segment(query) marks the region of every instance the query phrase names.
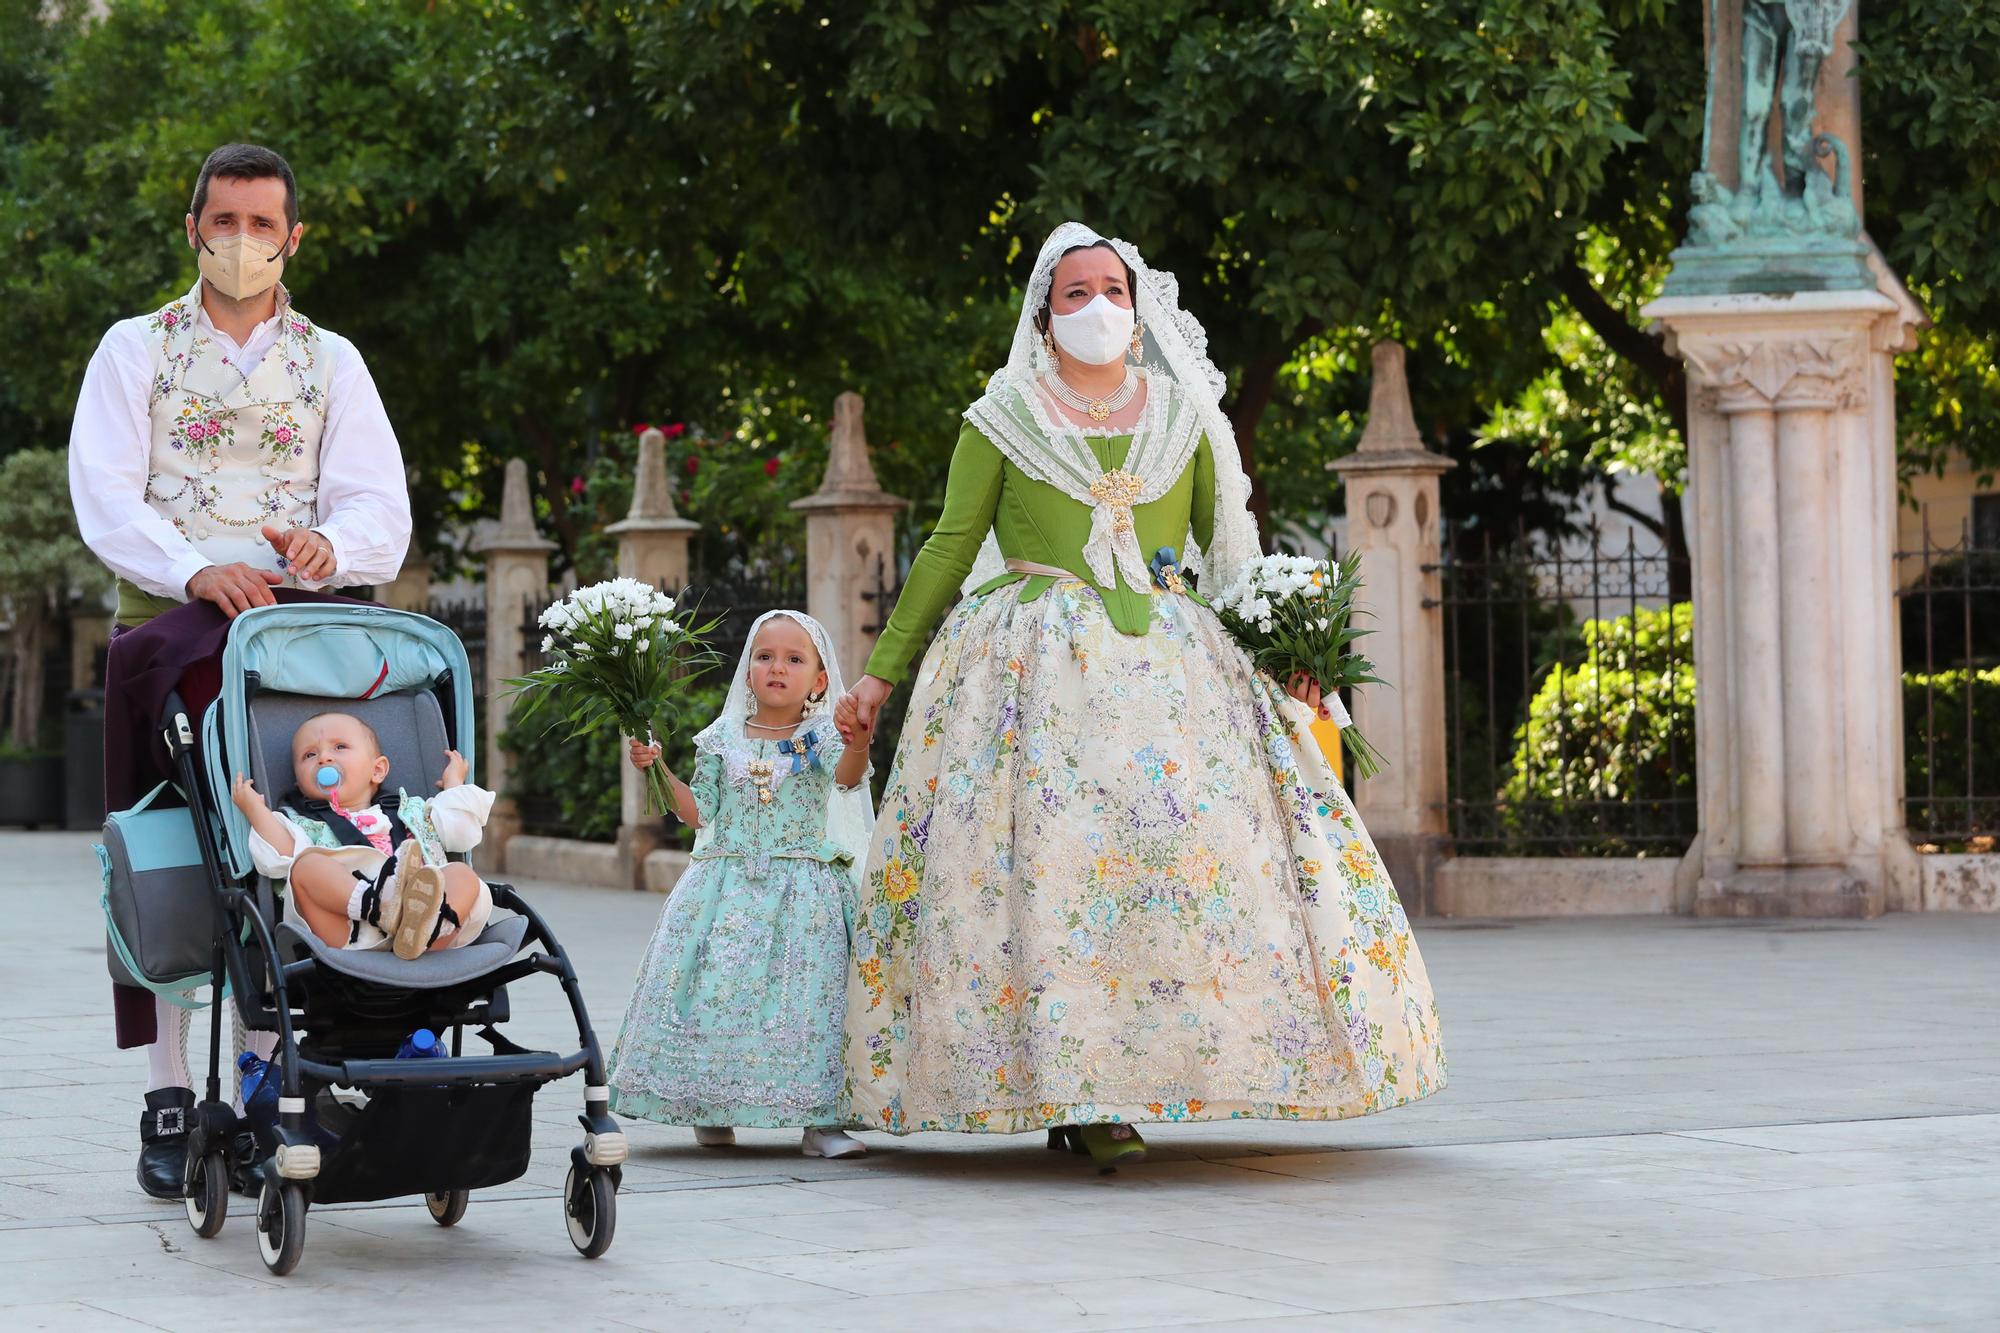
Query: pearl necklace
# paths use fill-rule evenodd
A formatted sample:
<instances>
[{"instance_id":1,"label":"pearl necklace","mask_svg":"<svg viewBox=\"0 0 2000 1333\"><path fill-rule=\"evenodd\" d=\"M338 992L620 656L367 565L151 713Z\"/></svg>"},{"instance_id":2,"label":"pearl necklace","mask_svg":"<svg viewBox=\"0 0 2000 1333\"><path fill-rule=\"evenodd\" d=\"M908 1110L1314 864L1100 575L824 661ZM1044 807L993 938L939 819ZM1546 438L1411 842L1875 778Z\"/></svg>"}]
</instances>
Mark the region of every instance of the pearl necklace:
<instances>
[{"instance_id":1,"label":"pearl necklace","mask_svg":"<svg viewBox=\"0 0 2000 1333\"><path fill-rule=\"evenodd\" d=\"M1102 422L1131 402L1136 394L1140 379L1136 370L1128 365L1122 384L1110 394L1100 398L1090 398L1068 384L1059 373L1049 374L1044 380L1055 397L1066 406L1085 414L1093 421Z\"/></svg>"}]
</instances>

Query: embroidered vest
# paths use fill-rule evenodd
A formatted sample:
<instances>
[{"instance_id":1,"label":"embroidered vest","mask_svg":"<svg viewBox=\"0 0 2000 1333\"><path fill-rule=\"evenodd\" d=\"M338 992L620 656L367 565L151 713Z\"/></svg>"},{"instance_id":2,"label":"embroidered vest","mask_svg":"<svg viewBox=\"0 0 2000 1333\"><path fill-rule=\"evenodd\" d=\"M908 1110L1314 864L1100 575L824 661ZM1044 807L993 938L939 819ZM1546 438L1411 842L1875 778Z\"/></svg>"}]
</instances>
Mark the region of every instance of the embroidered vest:
<instances>
[{"instance_id":1,"label":"embroidered vest","mask_svg":"<svg viewBox=\"0 0 2000 1333\"><path fill-rule=\"evenodd\" d=\"M320 442L328 405L333 350L311 322L284 305L277 339L247 378L225 361L222 343L198 331L199 281L188 294L154 314L147 327L156 338L149 401L151 433L147 502L209 559L218 564L239 562L278 572L277 555L259 533L263 524L310 526L316 519Z\"/></svg>"}]
</instances>

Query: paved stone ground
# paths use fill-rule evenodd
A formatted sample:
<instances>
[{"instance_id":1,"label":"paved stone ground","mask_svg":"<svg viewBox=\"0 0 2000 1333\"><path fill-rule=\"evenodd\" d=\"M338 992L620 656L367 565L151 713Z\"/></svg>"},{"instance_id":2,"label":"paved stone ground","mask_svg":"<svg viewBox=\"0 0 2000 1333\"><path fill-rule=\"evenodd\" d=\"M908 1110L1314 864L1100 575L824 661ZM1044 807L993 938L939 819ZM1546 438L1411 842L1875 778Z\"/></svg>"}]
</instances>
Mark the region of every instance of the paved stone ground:
<instances>
[{"instance_id":1,"label":"paved stone ground","mask_svg":"<svg viewBox=\"0 0 2000 1333\"><path fill-rule=\"evenodd\" d=\"M867 1136L874 1152L860 1164L802 1159L790 1134L748 1132L734 1152L697 1150L685 1132L638 1127L611 1253L587 1264L567 1244L557 1197L581 1092L573 1079L539 1097L535 1166L516 1186L475 1194L467 1219L447 1233L411 1203L314 1209L300 1270L275 1280L260 1265L242 1200L219 1239L196 1239L176 1206L146 1201L131 1182L143 1058L110 1046L90 839L73 835L0 833L0 1329L463 1327L1044 1330L1174 1327L1269 1329L1991 1329L2000 1326L2000 917L1895 917L1876 923L1715 924L1653 919L1426 925L1419 934L1443 1003L1453 1087L1425 1104L1331 1127L1249 1124L1159 1128L1153 1161L1106 1178L1030 1139ZM606 891L538 886L533 896L572 950L608 1041L660 900ZM564 1040L556 988L516 986L517 1040Z\"/></svg>"}]
</instances>

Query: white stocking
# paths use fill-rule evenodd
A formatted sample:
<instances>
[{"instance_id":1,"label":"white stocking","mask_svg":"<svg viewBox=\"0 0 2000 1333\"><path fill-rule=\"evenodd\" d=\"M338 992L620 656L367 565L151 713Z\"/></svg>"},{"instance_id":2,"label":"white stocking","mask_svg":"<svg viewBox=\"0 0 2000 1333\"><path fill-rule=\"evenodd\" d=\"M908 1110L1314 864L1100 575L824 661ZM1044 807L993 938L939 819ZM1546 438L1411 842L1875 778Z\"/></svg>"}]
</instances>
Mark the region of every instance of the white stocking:
<instances>
[{"instance_id":1,"label":"white stocking","mask_svg":"<svg viewBox=\"0 0 2000 1333\"><path fill-rule=\"evenodd\" d=\"M187 1063L187 1046L189 1030L190 1010L174 1004L164 997L156 997L156 1040L146 1048L149 1066L148 1092L171 1088L192 1088L192 1082ZM195 993L189 990L186 995L190 997Z\"/></svg>"}]
</instances>

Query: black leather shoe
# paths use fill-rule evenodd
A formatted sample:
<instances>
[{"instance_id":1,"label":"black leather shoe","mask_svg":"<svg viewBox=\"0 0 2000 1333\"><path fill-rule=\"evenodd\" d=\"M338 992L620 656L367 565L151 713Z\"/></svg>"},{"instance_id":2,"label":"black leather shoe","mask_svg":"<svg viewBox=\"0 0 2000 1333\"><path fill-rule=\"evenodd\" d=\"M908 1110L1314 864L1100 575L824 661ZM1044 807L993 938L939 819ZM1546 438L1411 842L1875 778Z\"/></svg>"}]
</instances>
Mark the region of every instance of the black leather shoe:
<instances>
[{"instance_id":1,"label":"black leather shoe","mask_svg":"<svg viewBox=\"0 0 2000 1333\"><path fill-rule=\"evenodd\" d=\"M255 1198L261 1191L264 1178L264 1163L255 1134L246 1130L237 1134L232 1145L231 1158L231 1182L234 1193Z\"/></svg>"},{"instance_id":2,"label":"black leather shoe","mask_svg":"<svg viewBox=\"0 0 2000 1333\"><path fill-rule=\"evenodd\" d=\"M142 1146L137 1169L138 1184L147 1195L161 1199L182 1199L188 1133L195 1100L192 1090L184 1088L166 1088L147 1093L140 1124Z\"/></svg>"}]
</instances>

